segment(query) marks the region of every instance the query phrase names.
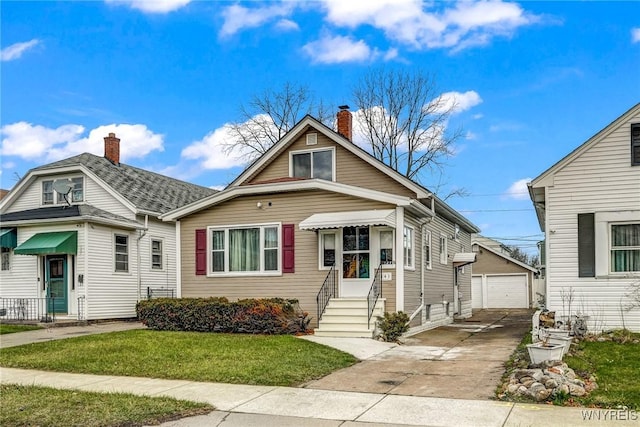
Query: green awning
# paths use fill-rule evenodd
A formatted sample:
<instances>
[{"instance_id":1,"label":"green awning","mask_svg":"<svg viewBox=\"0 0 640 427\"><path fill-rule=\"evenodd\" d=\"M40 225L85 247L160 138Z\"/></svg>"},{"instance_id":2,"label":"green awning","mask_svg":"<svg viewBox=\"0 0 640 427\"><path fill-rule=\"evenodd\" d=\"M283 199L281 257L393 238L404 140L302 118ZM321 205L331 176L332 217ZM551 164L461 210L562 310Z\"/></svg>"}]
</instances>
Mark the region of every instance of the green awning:
<instances>
[{"instance_id":1,"label":"green awning","mask_svg":"<svg viewBox=\"0 0 640 427\"><path fill-rule=\"evenodd\" d=\"M39 233L33 236L23 243L15 248L14 253L24 255L59 254L77 254L77 231L67 231L65 232L57 232Z\"/></svg>"},{"instance_id":2,"label":"green awning","mask_svg":"<svg viewBox=\"0 0 640 427\"><path fill-rule=\"evenodd\" d=\"M6 229L0 229L0 247L5 248L15 248L17 245L17 232L15 228L10 228Z\"/></svg>"}]
</instances>

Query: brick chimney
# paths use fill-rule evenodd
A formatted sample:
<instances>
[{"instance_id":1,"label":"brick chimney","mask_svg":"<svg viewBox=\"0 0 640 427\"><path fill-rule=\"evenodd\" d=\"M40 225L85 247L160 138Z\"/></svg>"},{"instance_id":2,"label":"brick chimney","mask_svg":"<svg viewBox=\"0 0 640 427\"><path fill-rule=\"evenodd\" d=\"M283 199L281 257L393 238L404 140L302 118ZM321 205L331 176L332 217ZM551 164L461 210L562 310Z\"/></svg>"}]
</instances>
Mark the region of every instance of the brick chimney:
<instances>
[{"instance_id":1,"label":"brick chimney","mask_svg":"<svg viewBox=\"0 0 640 427\"><path fill-rule=\"evenodd\" d=\"M350 111L348 105L339 106L340 111L337 114L337 132L343 136L350 141L352 141L352 115Z\"/></svg>"},{"instance_id":2,"label":"brick chimney","mask_svg":"<svg viewBox=\"0 0 640 427\"><path fill-rule=\"evenodd\" d=\"M120 165L120 139L115 136L115 133L109 133L107 137L104 137L104 157L111 162L116 165Z\"/></svg>"}]
</instances>

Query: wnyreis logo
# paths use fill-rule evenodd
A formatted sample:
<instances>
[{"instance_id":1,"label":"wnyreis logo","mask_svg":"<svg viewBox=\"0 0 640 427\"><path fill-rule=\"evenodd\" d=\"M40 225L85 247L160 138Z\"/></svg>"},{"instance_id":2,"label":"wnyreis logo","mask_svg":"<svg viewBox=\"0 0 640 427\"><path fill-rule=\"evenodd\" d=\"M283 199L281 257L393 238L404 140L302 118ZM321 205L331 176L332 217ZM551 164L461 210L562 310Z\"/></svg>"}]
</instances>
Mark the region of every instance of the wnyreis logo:
<instances>
[{"instance_id":1,"label":"wnyreis logo","mask_svg":"<svg viewBox=\"0 0 640 427\"><path fill-rule=\"evenodd\" d=\"M583 421L636 421L640 418L637 410L617 409L587 409L582 411L582 415Z\"/></svg>"}]
</instances>

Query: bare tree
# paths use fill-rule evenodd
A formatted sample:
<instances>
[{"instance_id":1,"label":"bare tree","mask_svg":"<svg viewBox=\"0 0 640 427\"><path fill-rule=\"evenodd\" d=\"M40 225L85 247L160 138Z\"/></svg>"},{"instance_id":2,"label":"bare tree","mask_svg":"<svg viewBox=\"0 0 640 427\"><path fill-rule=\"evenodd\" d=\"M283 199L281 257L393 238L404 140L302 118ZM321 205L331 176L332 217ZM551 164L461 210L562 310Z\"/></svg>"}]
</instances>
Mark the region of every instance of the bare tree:
<instances>
[{"instance_id":1,"label":"bare tree","mask_svg":"<svg viewBox=\"0 0 640 427\"><path fill-rule=\"evenodd\" d=\"M454 154L453 145L462 135L462 129L451 130L448 126L449 117L455 112L457 105L449 99L445 99L438 91L434 77L422 72L389 71L382 67L371 71L362 78L352 92L358 109L356 121L359 125L356 130L366 141L373 156L414 181L419 181L421 172L427 167L431 173L442 173L447 159Z\"/></svg>"},{"instance_id":2,"label":"bare tree","mask_svg":"<svg viewBox=\"0 0 640 427\"><path fill-rule=\"evenodd\" d=\"M316 102L308 87L288 82L281 89L277 90L266 89L262 94L254 95L248 105L240 105L240 116L239 120L229 125L229 130L233 138L226 143L224 148L227 153L235 152L240 153L250 161L265 153L268 149L284 136L291 128L307 114L311 114L316 118L324 123L331 123L332 115L321 100Z\"/></svg>"},{"instance_id":3,"label":"bare tree","mask_svg":"<svg viewBox=\"0 0 640 427\"><path fill-rule=\"evenodd\" d=\"M508 248L510 252L510 257L533 267L537 267L539 263L539 259L538 255L531 255L523 251L520 247L513 245L509 245Z\"/></svg>"}]
</instances>

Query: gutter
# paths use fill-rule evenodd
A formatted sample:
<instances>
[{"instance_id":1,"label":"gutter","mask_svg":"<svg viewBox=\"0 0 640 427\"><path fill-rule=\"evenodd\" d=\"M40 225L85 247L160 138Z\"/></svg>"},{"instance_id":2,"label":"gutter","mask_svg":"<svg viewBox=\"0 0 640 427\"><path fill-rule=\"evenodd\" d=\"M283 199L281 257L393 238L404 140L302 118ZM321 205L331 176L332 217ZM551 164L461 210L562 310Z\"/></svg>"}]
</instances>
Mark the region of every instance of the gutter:
<instances>
[{"instance_id":1,"label":"gutter","mask_svg":"<svg viewBox=\"0 0 640 427\"><path fill-rule=\"evenodd\" d=\"M137 300L140 301L141 299L141 264L140 243L141 239L147 234L148 226L148 215L145 215L144 229L142 229L140 234L137 239L137 293L138 295Z\"/></svg>"}]
</instances>

